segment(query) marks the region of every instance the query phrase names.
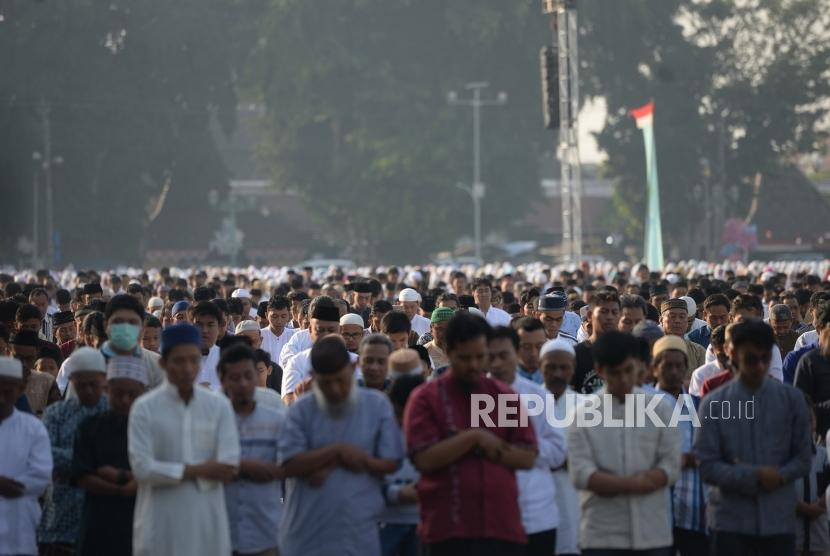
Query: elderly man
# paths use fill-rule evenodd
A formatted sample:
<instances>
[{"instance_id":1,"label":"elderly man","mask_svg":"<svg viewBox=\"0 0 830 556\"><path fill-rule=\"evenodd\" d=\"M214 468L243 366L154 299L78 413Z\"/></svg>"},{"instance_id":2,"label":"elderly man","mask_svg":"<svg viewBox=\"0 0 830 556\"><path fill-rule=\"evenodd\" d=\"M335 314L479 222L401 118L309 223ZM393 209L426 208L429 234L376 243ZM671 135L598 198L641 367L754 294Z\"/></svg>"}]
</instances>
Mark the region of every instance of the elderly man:
<instances>
[{"instance_id":1,"label":"elderly man","mask_svg":"<svg viewBox=\"0 0 830 556\"><path fill-rule=\"evenodd\" d=\"M682 556L705 556L708 552L708 540L704 518L705 500L697 465L697 461L693 452L694 428L690 412L694 410L694 405L684 398L687 392L684 386L688 366L687 353L687 344L678 336L670 335L662 338L655 343L652 349L651 373L657 378L657 392L663 394L667 402L684 418L678 421L678 426L682 432L682 455L681 473L672 491L672 507L674 548Z\"/></svg>"},{"instance_id":2,"label":"elderly man","mask_svg":"<svg viewBox=\"0 0 830 556\"><path fill-rule=\"evenodd\" d=\"M445 350L445 339L444 334L448 323L455 313L454 310L446 307L441 307L433 311L431 318L431 333L432 339L424 345L428 352L431 360L431 365L433 369L437 369L448 366L449 362Z\"/></svg>"},{"instance_id":3,"label":"elderly man","mask_svg":"<svg viewBox=\"0 0 830 556\"><path fill-rule=\"evenodd\" d=\"M690 376L691 371L698 368L706 363L706 350L698 344L685 338L689 325L688 304L682 299L679 298L666 301L661 306L661 325L666 335L671 335L680 337L687 346L688 365L687 376L687 381Z\"/></svg>"},{"instance_id":4,"label":"elderly man","mask_svg":"<svg viewBox=\"0 0 830 556\"><path fill-rule=\"evenodd\" d=\"M200 556L206 554L230 554L231 546L227 511L225 507L222 483L230 481L236 473L240 458L240 443L231 405L227 398L195 385L201 366L202 337L198 328L186 323L168 327L162 332L161 363L168 377L164 385L143 396L134 403L130 412L128 428L128 444L129 460L138 488L134 523L133 554L137 556L168 554Z\"/></svg>"},{"instance_id":5,"label":"elderly man","mask_svg":"<svg viewBox=\"0 0 830 556\"><path fill-rule=\"evenodd\" d=\"M387 389L391 381L388 377L390 356L393 352L392 342L385 336L381 334L371 334L362 338L359 344L359 352L358 365L362 375L358 380L358 385L382 391Z\"/></svg>"},{"instance_id":6,"label":"elderly man","mask_svg":"<svg viewBox=\"0 0 830 556\"><path fill-rule=\"evenodd\" d=\"M244 320L237 324L234 331L236 336L243 336L248 338L251 342L252 349L260 349L262 346L262 333L260 328L256 321L252 320Z\"/></svg>"},{"instance_id":7,"label":"elderly man","mask_svg":"<svg viewBox=\"0 0 830 556\"><path fill-rule=\"evenodd\" d=\"M398 300L403 307L403 311L410 320L411 324L411 328L419 337L430 331L430 320L418 314L420 309L421 297L417 291L411 288L406 288L399 293Z\"/></svg>"},{"instance_id":8,"label":"elderly man","mask_svg":"<svg viewBox=\"0 0 830 556\"><path fill-rule=\"evenodd\" d=\"M107 399L103 396L106 374L106 361L100 351L85 346L76 350L67 362L70 382L77 396L49 406L45 411L43 422L49 434L54 462L54 474L53 483L46 493L43 518L40 524L38 539L44 552L61 554L68 549L73 549L78 537L84 496L84 491L70 483L71 476L75 436L81 423L88 417L100 414L108 408Z\"/></svg>"},{"instance_id":9,"label":"elderly man","mask_svg":"<svg viewBox=\"0 0 830 556\"><path fill-rule=\"evenodd\" d=\"M797 340L799 336L793 329L793 321L792 314L789 307L783 304L776 304L770 310L769 319L769 323L772 328L775 335L776 342L781 352L782 357L786 357L786 355L793 351Z\"/></svg>"},{"instance_id":10,"label":"elderly man","mask_svg":"<svg viewBox=\"0 0 830 556\"><path fill-rule=\"evenodd\" d=\"M36 531L42 513L37 498L43 494L52 477L53 463L49 437L44 425L36 418L15 408L15 404L22 394L24 389L22 364L17 360L7 357L0 357L0 444L4 453L0 459L0 554L31 555L38 554Z\"/></svg>"},{"instance_id":11,"label":"elderly man","mask_svg":"<svg viewBox=\"0 0 830 556\"><path fill-rule=\"evenodd\" d=\"M315 554L319 556L380 556L380 547L377 520L385 505L381 489L383 475L396 471L404 453L402 439L390 403L382 393L366 388L355 388L354 366L341 338L327 337L317 341L311 350L310 360L313 371L313 395L300 397L289 410L287 422L279 440L279 459L286 479L286 493L280 530L280 553L284 556Z\"/></svg>"},{"instance_id":12,"label":"elderly man","mask_svg":"<svg viewBox=\"0 0 830 556\"><path fill-rule=\"evenodd\" d=\"M365 334L364 321L360 315L353 313L347 313L340 318L340 334L344 339L347 349L351 353L357 353L361 342Z\"/></svg>"},{"instance_id":13,"label":"elderly man","mask_svg":"<svg viewBox=\"0 0 830 556\"><path fill-rule=\"evenodd\" d=\"M567 430L574 418L576 410L584 401L584 396L574 391L570 386L575 370L575 353L573 345L562 337L545 343L540 352L540 365L546 389L554 396L553 414L557 424L563 431L564 448L567 452ZM552 468L553 476L556 487L556 500L560 521L556 537L556 555L579 554L578 542L580 515L579 497L567 471L567 461L560 466Z\"/></svg>"}]
</instances>

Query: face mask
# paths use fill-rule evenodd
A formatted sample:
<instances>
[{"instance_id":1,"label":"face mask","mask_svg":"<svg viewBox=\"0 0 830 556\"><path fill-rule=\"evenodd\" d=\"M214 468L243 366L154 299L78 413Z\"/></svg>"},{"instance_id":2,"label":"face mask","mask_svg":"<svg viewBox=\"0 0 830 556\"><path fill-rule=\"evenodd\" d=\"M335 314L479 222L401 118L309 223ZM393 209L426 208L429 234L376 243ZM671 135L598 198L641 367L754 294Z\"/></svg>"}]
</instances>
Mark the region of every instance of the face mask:
<instances>
[{"instance_id":1,"label":"face mask","mask_svg":"<svg viewBox=\"0 0 830 556\"><path fill-rule=\"evenodd\" d=\"M111 324L109 334L109 339L113 347L119 350L126 351L134 349L137 345L140 331L139 327L129 323Z\"/></svg>"}]
</instances>

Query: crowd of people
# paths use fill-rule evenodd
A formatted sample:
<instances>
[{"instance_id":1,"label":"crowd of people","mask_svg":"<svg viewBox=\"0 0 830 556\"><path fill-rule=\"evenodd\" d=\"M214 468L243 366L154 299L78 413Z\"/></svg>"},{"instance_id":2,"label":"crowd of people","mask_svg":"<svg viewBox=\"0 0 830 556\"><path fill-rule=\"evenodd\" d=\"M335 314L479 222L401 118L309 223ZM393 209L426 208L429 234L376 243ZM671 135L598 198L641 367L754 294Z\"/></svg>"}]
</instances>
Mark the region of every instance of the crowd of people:
<instances>
[{"instance_id":1,"label":"crowd of people","mask_svg":"<svg viewBox=\"0 0 830 556\"><path fill-rule=\"evenodd\" d=\"M644 265L514 266L333 269L121 269L117 271L17 271L0 275L0 555L483 555L830 555L828 435L830 411L830 264L759 264L735 266L692 262L651 270ZM645 405L654 417L630 425L628 418ZM584 419L599 412L607 420L588 427ZM500 401L481 408L481 397Z\"/></svg>"}]
</instances>

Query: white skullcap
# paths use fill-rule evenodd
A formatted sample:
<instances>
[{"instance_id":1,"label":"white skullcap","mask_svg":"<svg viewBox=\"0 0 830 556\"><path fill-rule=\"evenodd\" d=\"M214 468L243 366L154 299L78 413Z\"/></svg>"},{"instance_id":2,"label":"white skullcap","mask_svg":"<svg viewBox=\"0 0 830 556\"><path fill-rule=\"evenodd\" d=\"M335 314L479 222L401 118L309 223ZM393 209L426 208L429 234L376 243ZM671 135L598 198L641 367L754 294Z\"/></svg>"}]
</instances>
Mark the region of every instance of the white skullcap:
<instances>
[{"instance_id":1,"label":"white skullcap","mask_svg":"<svg viewBox=\"0 0 830 556\"><path fill-rule=\"evenodd\" d=\"M692 297L686 296L679 297L686 302L687 307L687 311L690 317L696 316L697 308L696 303Z\"/></svg>"},{"instance_id":2,"label":"white skullcap","mask_svg":"<svg viewBox=\"0 0 830 556\"><path fill-rule=\"evenodd\" d=\"M679 280L679 276L675 273L671 273L666 276L666 280L672 285L673 285L677 284Z\"/></svg>"},{"instance_id":3,"label":"white skullcap","mask_svg":"<svg viewBox=\"0 0 830 556\"><path fill-rule=\"evenodd\" d=\"M14 358L2 356L4 357L0 357L0 377L16 379L22 380L23 376L23 371L21 362Z\"/></svg>"},{"instance_id":4,"label":"white skullcap","mask_svg":"<svg viewBox=\"0 0 830 556\"><path fill-rule=\"evenodd\" d=\"M151 312L160 309L164 308L164 300L159 297L151 297L148 302L148 308Z\"/></svg>"},{"instance_id":5,"label":"white skullcap","mask_svg":"<svg viewBox=\"0 0 830 556\"><path fill-rule=\"evenodd\" d=\"M244 320L237 325L235 329L235 334L240 334L244 332L254 332L252 331L260 332L260 327L255 321L251 320Z\"/></svg>"},{"instance_id":6,"label":"white skullcap","mask_svg":"<svg viewBox=\"0 0 830 556\"><path fill-rule=\"evenodd\" d=\"M555 338L557 339L549 340L541 347L539 358L543 358L546 354L558 351L566 352L575 358L575 350L572 344L568 341L560 337Z\"/></svg>"},{"instance_id":7,"label":"white skullcap","mask_svg":"<svg viewBox=\"0 0 830 556\"><path fill-rule=\"evenodd\" d=\"M67 367L69 378L76 372L94 372L107 373L105 358L101 352L90 347L82 347L72 353L67 362Z\"/></svg>"},{"instance_id":8,"label":"white skullcap","mask_svg":"<svg viewBox=\"0 0 830 556\"><path fill-rule=\"evenodd\" d=\"M405 288L399 293L398 300L401 302L421 302L421 297L419 293L415 290L411 288Z\"/></svg>"},{"instance_id":9,"label":"white skullcap","mask_svg":"<svg viewBox=\"0 0 830 556\"><path fill-rule=\"evenodd\" d=\"M421 272L417 271L413 271L409 273L408 277L408 281L414 283L418 283L422 281L423 280L423 276Z\"/></svg>"},{"instance_id":10,"label":"white skullcap","mask_svg":"<svg viewBox=\"0 0 830 556\"><path fill-rule=\"evenodd\" d=\"M480 318L485 318L485 314L477 308L475 307L469 307L468 310L469 313L475 315L482 317Z\"/></svg>"},{"instance_id":11,"label":"white skullcap","mask_svg":"<svg viewBox=\"0 0 830 556\"><path fill-rule=\"evenodd\" d=\"M359 315L352 313L347 313L341 317L339 322L341 326L350 325L355 325L360 326L362 329L365 325L363 318Z\"/></svg>"},{"instance_id":12,"label":"white skullcap","mask_svg":"<svg viewBox=\"0 0 830 556\"><path fill-rule=\"evenodd\" d=\"M143 359L130 356L118 356L110 359L107 368L107 379L110 380L114 379L125 378L137 381L145 386L149 386L149 378L147 369L143 362Z\"/></svg>"},{"instance_id":13,"label":"white skullcap","mask_svg":"<svg viewBox=\"0 0 830 556\"><path fill-rule=\"evenodd\" d=\"M231 295L232 298L243 298L250 299L251 297L250 291L246 289L242 288L233 291Z\"/></svg>"}]
</instances>

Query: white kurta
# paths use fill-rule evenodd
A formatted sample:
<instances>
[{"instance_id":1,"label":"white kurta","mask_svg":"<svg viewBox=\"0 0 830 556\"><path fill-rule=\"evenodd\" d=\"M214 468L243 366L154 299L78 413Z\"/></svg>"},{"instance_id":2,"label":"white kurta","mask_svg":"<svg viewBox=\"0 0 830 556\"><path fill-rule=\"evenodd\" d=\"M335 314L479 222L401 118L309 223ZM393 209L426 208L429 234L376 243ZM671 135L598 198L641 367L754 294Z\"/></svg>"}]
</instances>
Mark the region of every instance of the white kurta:
<instances>
[{"instance_id":1,"label":"white kurta","mask_svg":"<svg viewBox=\"0 0 830 556\"><path fill-rule=\"evenodd\" d=\"M130 462L138 487L134 518L133 544L135 556L169 554L179 556L215 554L231 554L229 527L222 483L203 479L183 481L185 466L214 460L238 467L240 456L240 444L233 411L228 399L202 388L194 388L193 396L187 405L182 401L175 387L165 382L162 386L140 397L130 411L128 441Z\"/></svg>"},{"instance_id":2,"label":"white kurta","mask_svg":"<svg viewBox=\"0 0 830 556\"><path fill-rule=\"evenodd\" d=\"M45 491L51 480L53 465L50 441L44 425L35 417L14 409L12 414L0 423L0 475L22 483L25 487L23 496L16 498L0 497L0 554L38 554L36 532L41 516L41 510L38 499Z\"/></svg>"},{"instance_id":3,"label":"white kurta","mask_svg":"<svg viewBox=\"0 0 830 556\"><path fill-rule=\"evenodd\" d=\"M510 326L511 317L508 313L501 309L492 306L485 315L485 319L492 327L501 326Z\"/></svg>"},{"instance_id":4,"label":"white kurta","mask_svg":"<svg viewBox=\"0 0 830 556\"><path fill-rule=\"evenodd\" d=\"M269 326L261 329L261 336L262 338L261 349L269 353L273 362L278 362L283 348L295 333L294 329L285 328L280 336L275 335L271 330Z\"/></svg>"},{"instance_id":5,"label":"white kurta","mask_svg":"<svg viewBox=\"0 0 830 556\"><path fill-rule=\"evenodd\" d=\"M556 548L556 554L579 554L578 543L581 511L578 493L574 486L567 469L554 471L553 475L556 486L556 500L559 511L559 525L557 529ZM585 396L568 389L565 394L554 402L554 412L557 422L568 423L575 413L575 408L584 401ZM564 428L563 432L567 450L567 430Z\"/></svg>"},{"instance_id":6,"label":"white kurta","mask_svg":"<svg viewBox=\"0 0 830 556\"><path fill-rule=\"evenodd\" d=\"M196 381L197 384L208 387L212 391L217 392L221 391L221 382L218 376L217 368L220 356L220 349L218 345L214 345L209 351L207 355L202 357L202 366Z\"/></svg>"},{"instance_id":7,"label":"white kurta","mask_svg":"<svg viewBox=\"0 0 830 556\"><path fill-rule=\"evenodd\" d=\"M297 330L283 347L278 360L279 365L284 369L287 367L288 362L292 357L301 352L312 347L313 343L309 330Z\"/></svg>"},{"instance_id":8,"label":"white kurta","mask_svg":"<svg viewBox=\"0 0 830 556\"><path fill-rule=\"evenodd\" d=\"M420 315L416 314L411 320L411 330L416 332L419 338L431 330L431 325L430 320Z\"/></svg>"},{"instance_id":9,"label":"white kurta","mask_svg":"<svg viewBox=\"0 0 830 556\"><path fill-rule=\"evenodd\" d=\"M297 386L307 380L311 375L311 347L297 354L288 361L283 373L280 393L283 397L294 392ZM357 363L358 356L353 353L349 353L350 359L352 363Z\"/></svg>"}]
</instances>

